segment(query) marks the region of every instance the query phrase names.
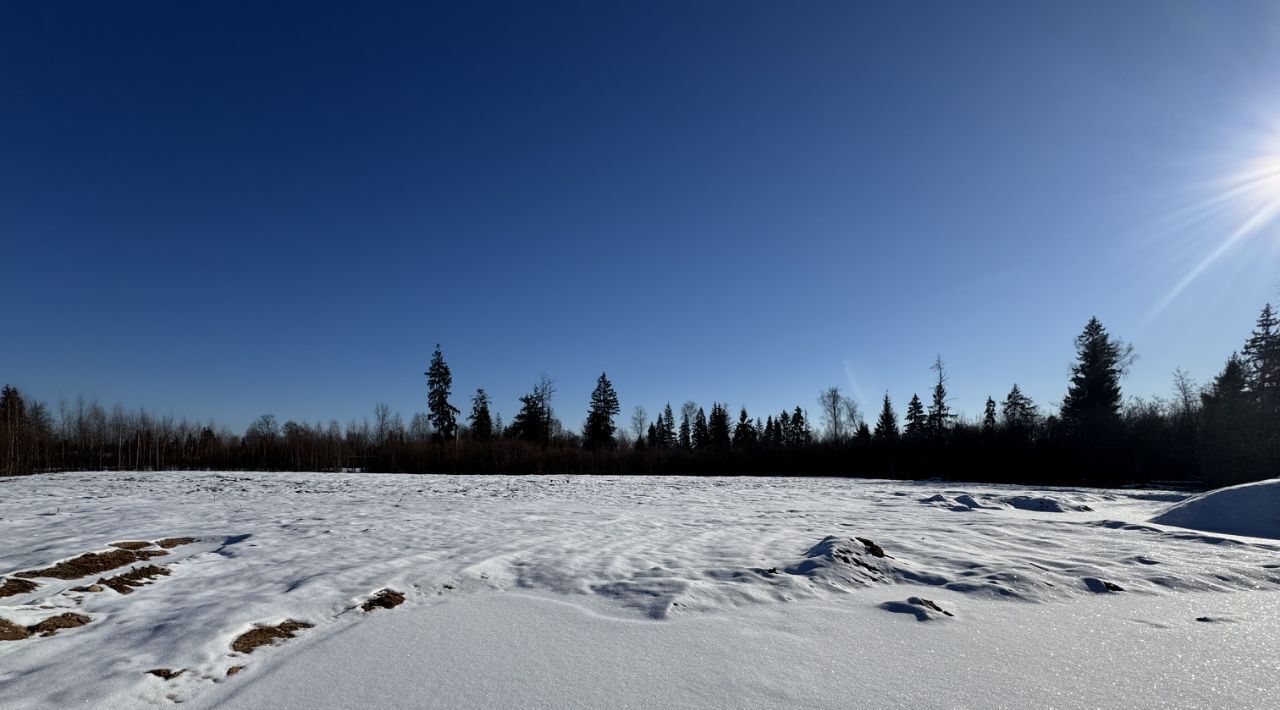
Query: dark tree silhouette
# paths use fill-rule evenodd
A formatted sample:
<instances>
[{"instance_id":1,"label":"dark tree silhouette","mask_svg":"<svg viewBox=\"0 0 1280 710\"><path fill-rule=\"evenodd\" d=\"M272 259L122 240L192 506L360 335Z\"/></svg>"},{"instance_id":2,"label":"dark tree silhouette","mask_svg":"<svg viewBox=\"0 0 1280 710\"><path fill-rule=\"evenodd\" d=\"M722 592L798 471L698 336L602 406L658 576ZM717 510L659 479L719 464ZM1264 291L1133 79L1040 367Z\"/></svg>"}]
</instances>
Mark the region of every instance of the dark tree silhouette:
<instances>
[{"instance_id":1,"label":"dark tree silhouette","mask_svg":"<svg viewBox=\"0 0 1280 710\"><path fill-rule=\"evenodd\" d=\"M592 393L584 431L584 446L589 449L613 448L616 444L614 436L616 429L613 419L620 411L619 401L616 393L606 374L602 372Z\"/></svg>"},{"instance_id":2,"label":"dark tree silhouette","mask_svg":"<svg viewBox=\"0 0 1280 710\"><path fill-rule=\"evenodd\" d=\"M1071 381L1061 409L1062 419L1070 426L1089 429L1100 427L1114 428L1118 424L1121 404L1120 379L1131 359L1132 349L1111 336L1095 316L1087 324L1075 342L1077 361L1072 367Z\"/></svg>"},{"instance_id":3,"label":"dark tree silhouette","mask_svg":"<svg viewBox=\"0 0 1280 710\"><path fill-rule=\"evenodd\" d=\"M984 413L982 426L983 434L989 436L995 433L997 423L996 404L992 397L988 395L984 407Z\"/></svg>"},{"instance_id":4,"label":"dark tree silhouette","mask_svg":"<svg viewBox=\"0 0 1280 710\"><path fill-rule=\"evenodd\" d=\"M730 447L731 441L730 422L726 406L713 402L711 413L708 419L708 443L713 449L726 450Z\"/></svg>"},{"instance_id":5,"label":"dark tree silhouette","mask_svg":"<svg viewBox=\"0 0 1280 710\"><path fill-rule=\"evenodd\" d=\"M898 422L896 414L893 410L889 394L886 392L883 398L882 408L874 430L874 439L883 442L892 442L897 440L899 436Z\"/></svg>"},{"instance_id":6,"label":"dark tree silhouette","mask_svg":"<svg viewBox=\"0 0 1280 710\"><path fill-rule=\"evenodd\" d=\"M494 424L490 414L488 394L482 389L477 389L472 398L472 408L468 418L470 425L470 435L473 440L484 442L491 439L494 432Z\"/></svg>"},{"instance_id":7,"label":"dark tree silhouette","mask_svg":"<svg viewBox=\"0 0 1280 710\"><path fill-rule=\"evenodd\" d=\"M758 443L759 433L749 417L745 406L740 409L739 419L733 431L732 446L736 449L749 450L755 447Z\"/></svg>"},{"instance_id":8,"label":"dark tree silhouette","mask_svg":"<svg viewBox=\"0 0 1280 710\"><path fill-rule=\"evenodd\" d=\"M708 447L710 440L708 425L706 415L703 409L700 406L695 414L692 429L692 446L694 450L704 450Z\"/></svg>"},{"instance_id":9,"label":"dark tree silhouette","mask_svg":"<svg viewBox=\"0 0 1280 710\"><path fill-rule=\"evenodd\" d=\"M918 395L913 394L907 408L905 419L905 435L909 438L915 439L921 437L926 431L926 421L924 407Z\"/></svg>"},{"instance_id":10,"label":"dark tree silhouette","mask_svg":"<svg viewBox=\"0 0 1280 710\"><path fill-rule=\"evenodd\" d=\"M431 422L438 437L446 440L454 438L457 430L456 418L459 410L448 401L452 384L451 372L443 357L440 345L437 344L427 372L428 396L428 408Z\"/></svg>"},{"instance_id":11,"label":"dark tree silhouette","mask_svg":"<svg viewBox=\"0 0 1280 710\"><path fill-rule=\"evenodd\" d=\"M1022 393L1019 387L1015 382L1002 404L1002 419L1004 427L1010 432L1025 436L1030 434L1038 424L1039 416L1037 409L1031 398Z\"/></svg>"},{"instance_id":12,"label":"dark tree silhouette","mask_svg":"<svg viewBox=\"0 0 1280 710\"><path fill-rule=\"evenodd\" d=\"M941 438L946 432L955 416L951 411L947 402L948 398L944 363L938 355L932 368L937 374L932 396L932 401L928 411L926 423L929 433L936 438Z\"/></svg>"}]
</instances>

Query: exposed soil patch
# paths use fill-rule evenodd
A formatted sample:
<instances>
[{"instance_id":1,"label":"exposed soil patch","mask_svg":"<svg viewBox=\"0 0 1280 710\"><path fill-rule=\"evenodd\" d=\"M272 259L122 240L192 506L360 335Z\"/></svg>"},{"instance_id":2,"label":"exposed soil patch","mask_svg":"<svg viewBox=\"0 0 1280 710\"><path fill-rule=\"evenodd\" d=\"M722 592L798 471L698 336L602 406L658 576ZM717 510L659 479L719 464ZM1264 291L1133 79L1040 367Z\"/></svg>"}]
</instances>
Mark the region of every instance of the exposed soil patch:
<instances>
[{"instance_id":1,"label":"exposed soil patch","mask_svg":"<svg viewBox=\"0 0 1280 710\"><path fill-rule=\"evenodd\" d=\"M156 544L163 548L168 549L197 542L197 539L192 537L172 537L159 540Z\"/></svg>"},{"instance_id":2,"label":"exposed soil patch","mask_svg":"<svg viewBox=\"0 0 1280 710\"><path fill-rule=\"evenodd\" d=\"M39 588L39 584L23 579L16 579L18 578L6 579L0 578L4 580L0 587L0 598L32 592Z\"/></svg>"},{"instance_id":3,"label":"exposed soil patch","mask_svg":"<svg viewBox=\"0 0 1280 710\"><path fill-rule=\"evenodd\" d=\"M80 586L72 588L68 591L83 593L98 593L104 591L104 588L98 584L91 584L93 585Z\"/></svg>"},{"instance_id":4,"label":"exposed soil patch","mask_svg":"<svg viewBox=\"0 0 1280 710\"><path fill-rule=\"evenodd\" d=\"M866 538L858 537L854 538L863 544L867 552L871 554L874 557L881 558L888 557L882 548L871 540Z\"/></svg>"},{"instance_id":5,"label":"exposed soil patch","mask_svg":"<svg viewBox=\"0 0 1280 710\"><path fill-rule=\"evenodd\" d=\"M27 578L46 577L67 580L75 579L103 572L159 556L169 554L161 550L135 550L116 549L101 553L90 552L43 569L20 572L14 576Z\"/></svg>"},{"instance_id":6,"label":"exposed soil patch","mask_svg":"<svg viewBox=\"0 0 1280 710\"><path fill-rule=\"evenodd\" d=\"M166 567L154 565L147 565L142 567L135 568L125 573L109 578L99 579L97 585L102 585L110 588L121 594L130 594L134 588L142 586L158 576L166 576L171 573Z\"/></svg>"},{"instance_id":7,"label":"exposed soil patch","mask_svg":"<svg viewBox=\"0 0 1280 710\"><path fill-rule=\"evenodd\" d=\"M152 546L152 543L147 541L125 541L112 543L109 546L121 549L134 551L144 549Z\"/></svg>"},{"instance_id":8,"label":"exposed soil patch","mask_svg":"<svg viewBox=\"0 0 1280 710\"><path fill-rule=\"evenodd\" d=\"M68 612L48 618L27 628L30 633L45 636L53 636L59 629L76 628L89 623L91 618L82 614Z\"/></svg>"},{"instance_id":9,"label":"exposed soil patch","mask_svg":"<svg viewBox=\"0 0 1280 710\"><path fill-rule=\"evenodd\" d=\"M243 653L249 653L261 646L273 644L277 639L286 639L293 638L295 632L303 629L312 628L312 624L306 622L294 620L288 620L276 626L257 627L236 637L231 644L232 651Z\"/></svg>"},{"instance_id":10,"label":"exposed soil patch","mask_svg":"<svg viewBox=\"0 0 1280 710\"><path fill-rule=\"evenodd\" d=\"M245 668L244 666L240 665L233 665L227 669L226 674L227 677L233 676Z\"/></svg>"},{"instance_id":11,"label":"exposed soil patch","mask_svg":"<svg viewBox=\"0 0 1280 710\"><path fill-rule=\"evenodd\" d=\"M405 601L405 595L399 592L388 588L380 591L373 597L362 604L361 607L363 611L368 612L378 609L389 609L399 605Z\"/></svg>"},{"instance_id":12,"label":"exposed soil patch","mask_svg":"<svg viewBox=\"0 0 1280 710\"><path fill-rule=\"evenodd\" d=\"M21 640L30 636L30 632L24 627L18 625L0 617L0 641L6 641Z\"/></svg>"},{"instance_id":13,"label":"exposed soil patch","mask_svg":"<svg viewBox=\"0 0 1280 710\"><path fill-rule=\"evenodd\" d=\"M180 675L186 671L186 669L173 670L166 668L157 668L146 671L150 674L166 680L170 680Z\"/></svg>"}]
</instances>

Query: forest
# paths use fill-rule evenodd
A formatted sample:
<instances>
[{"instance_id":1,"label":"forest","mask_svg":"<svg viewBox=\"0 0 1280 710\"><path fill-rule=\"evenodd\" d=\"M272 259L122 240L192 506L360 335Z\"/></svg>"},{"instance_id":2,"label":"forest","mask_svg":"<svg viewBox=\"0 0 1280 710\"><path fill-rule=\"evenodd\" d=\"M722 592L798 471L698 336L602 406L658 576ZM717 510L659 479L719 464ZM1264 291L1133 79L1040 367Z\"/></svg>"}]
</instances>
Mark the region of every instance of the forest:
<instances>
[{"instance_id":1,"label":"forest","mask_svg":"<svg viewBox=\"0 0 1280 710\"><path fill-rule=\"evenodd\" d=\"M1175 372L1171 398L1124 398L1120 383L1135 353L1093 317L1075 339L1075 359L1061 408L1048 413L1013 384L1003 398L988 397L981 417L962 418L950 408L945 363L936 357L927 399L912 393L901 419L889 393L867 415L835 386L791 410L753 416L743 406L733 413L727 403L667 405L652 418L638 406L623 423L617 394L605 373L598 376L581 432L565 428L555 414L555 382L545 375L520 399L519 411L508 425L491 413L491 400L482 388L470 396L467 416L453 403L451 370L438 345L426 372L426 411L415 414L408 425L384 403L376 405L372 421L312 424L260 416L240 435L223 427L78 400L53 406L29 399L12 384L0 390L0 474L13 475L68 470L164 470L168 469L358 471L418 473L545 474L799 475L954 479L1045 484L1113 486L1155 484L1213 487L1280 476L1280 322L1268 303L1242 346L1207 385L1199 386L1182 370Z\"/></svg>"}]
</instances>

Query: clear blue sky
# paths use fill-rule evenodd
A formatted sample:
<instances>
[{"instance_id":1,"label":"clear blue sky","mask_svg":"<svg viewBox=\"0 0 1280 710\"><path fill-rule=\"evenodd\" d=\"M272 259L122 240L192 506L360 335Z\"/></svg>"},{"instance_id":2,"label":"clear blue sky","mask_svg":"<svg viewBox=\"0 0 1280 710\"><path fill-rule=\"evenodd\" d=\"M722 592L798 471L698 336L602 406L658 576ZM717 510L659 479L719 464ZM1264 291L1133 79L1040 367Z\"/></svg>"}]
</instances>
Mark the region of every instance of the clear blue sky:
<instances>
[{"instance_id":1,"label":"clear blue sky","mask_svg":"<svg viewBox=\"0 0 1280 710\"><path fill-rule=\"evenodd\" d=\"M242 427L260 412L307 421L366 417L382 401L406 417L425 408L424 369L437 341L454 371L456 405L484 386L508 422L520 395L545 371L558 382L557 412L568 426L580 425L595 376L607 370L628 414L633 406L723 401L761 415L802 404L833 383L858 395L867 413L887 388L900 411L913 391L926 396L935 353L947 361L955 406L973 416L1016 381L1043 406L1062 399L1075 336L1093 314L1138 351L1125 392L1167 395L1175 366L1205 382L1240 345L1264 302L1280 300L1280 233L1267 211L1280 194L1270 175L1280 144L1280 7L1273 2L1067 2L381 3L7 2L0 11L0 284L5 303L0 377L49 402L77 394ZM1233 192L1230 183L1258 160L1265 177Z\"/></svg>"}]
</instances>

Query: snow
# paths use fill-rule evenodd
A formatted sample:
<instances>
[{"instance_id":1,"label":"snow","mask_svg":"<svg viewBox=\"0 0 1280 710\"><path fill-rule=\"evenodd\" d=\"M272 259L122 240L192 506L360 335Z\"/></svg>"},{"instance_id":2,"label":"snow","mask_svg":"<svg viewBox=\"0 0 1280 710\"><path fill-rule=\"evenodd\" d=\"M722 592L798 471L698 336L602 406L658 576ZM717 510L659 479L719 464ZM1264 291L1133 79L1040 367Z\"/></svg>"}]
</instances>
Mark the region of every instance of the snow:
<instances>
[{"instance_id":1,"label":"snow","mask_svg":"<svg viewBox=\"0 0 1280 710\"><path fill-rule=\"evenodd\" d=\"M70 591L116 571L75 580L36 579L40 589L0 599L0 617L26 626L66 610L87 614L91 623L46 637L0 642L0 708L140 708L175 704L198 708L515 707L743 707L770 704L817 707L1269 707L1280 694L1280 547L1273 543L1148 525L1179 493L795 478L496 477L174 472L170 473L75 473L0 480L0 577L38 568L121 541L187 536L198 539L151 560L172 572L127 595ZM235 654L230 642L244 631L290 619L314 624L271 646ZM366 612L358 605L385 588L405 593L403 605ZM168 681L146 672L159 667L183 672Z\"/></svg>"},{"instance_id":2,"label":"snow","mask_svg":"<svg viewBox=\"0 0 1280 710\"><path fill-rule=\"evenodd\" d=\"M1210 491L1190 498L1151 519L1153 523L1197 530L1236 535L1280 539L1280 479L1269 479Z\"/></svg>"}]
</instances>

